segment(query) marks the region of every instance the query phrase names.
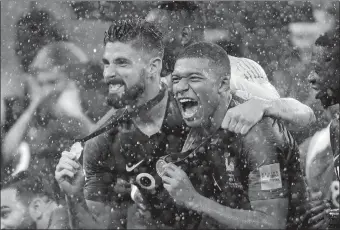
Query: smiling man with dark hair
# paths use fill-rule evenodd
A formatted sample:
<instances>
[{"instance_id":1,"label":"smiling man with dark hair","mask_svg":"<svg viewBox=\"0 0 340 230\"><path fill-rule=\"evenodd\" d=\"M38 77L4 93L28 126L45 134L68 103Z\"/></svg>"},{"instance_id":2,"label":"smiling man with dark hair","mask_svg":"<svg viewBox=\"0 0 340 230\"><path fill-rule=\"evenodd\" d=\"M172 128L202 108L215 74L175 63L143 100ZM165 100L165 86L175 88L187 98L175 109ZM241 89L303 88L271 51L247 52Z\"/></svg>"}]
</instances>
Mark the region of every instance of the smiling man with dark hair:
<instances>
[{"instance_id":1,"label":"smiling man with dark hair","mask_svg":"<svg viewBox=\"0 0 340 230\"><path fill-rule=\"evenodd\" d=\"M292 136L280 122L271 118L264 118L258 123L244 136L220 128L225 115L227 111L240 103L240 99L230 94L230 71L228 55L222 48L215 44L200 42L189 46L178 56L172 76L173 84L173 92L181 111L182 117L191 130L182 150L182 160L187 155L192 155L190 162L198 161L196 168L192 167L183 168L177 165L179 161L173 156L169 159L165 158L164 172L162 176L165 188L173 198L178 205L203 215L201 223L202 227L207 228L211 227L237 229L258 229L262 228L281 229L288 227L294 227L294 218L298 215L297 204L305 199L304 185L299 162L299 150ZM205 177L210 178L202 185L193 182L202 175L193 172L203 166L207 166L211 170L204 173Z\"/></svg>"},{"instance_id":2,"label":"smiling man with dark hair","mask_svg":"<svg viewBox=\"0 0 340 230\"><path fill-rule=\"evenodd\" d=\"M245 134L258 122L264 117L268 116L280 119L291 129L298 131L307 127L315 121L315 117L312 109L296 100L292 98L281 98L274 86L269 81L265 72L261 66L254 61L247 58L240 58L229 55L231 74L230 85L230 89L234 91L243 91L249 95L245 97L247 101L233 108L228 111L224 120L221 125L224 128L237 133ZM155 23L164 34L163 39L165 49L163 63L162 79L171 87L171 76L177 55L186 47L192 43L204 40L205 22L206 21L203 7L201 8L199 3L188 1L166 1L155 4L155 8L150 11L146 17L146 20Z\"/></svg>"},{"instance_id":3,"label":"smiling man with dark hair","mask_svg":"<svg viewBox=\"0 0 340 230\"><path fill-rule=\"evenodd\" d=\"M103 74L108 90L108 103L112 108L97 124L98 129L113 119L118 119L117 124L110 127L110 131L101 134L86 142L83 154L84 175L74 150L64 151L57 167L55 175L61 187L68 195L71 210L82 215L75 223L81 228L86 227L108 229L130 226L131 220L136 219L136 209L130 196L131 184L138 187L146 197L153 199L150 206L154 219L161 219L164 207L154 205L171 202L165 198L167 193L162 187L161 180L156 171L155 164L160 157L172 151L178 152L183 142L181 137L185 136L186 132L175 102L167 88L160 80L160 74L162 66L163 46L161 34L153 24L139 19L115 21L105 34L103 60L104 67ZM125 220L128 207L134 211L126 224ZM70 182L65 179L69 177L74 179ZM83 191L84 179L85 175L85 185Z\"/></svg>"}]
</instances>

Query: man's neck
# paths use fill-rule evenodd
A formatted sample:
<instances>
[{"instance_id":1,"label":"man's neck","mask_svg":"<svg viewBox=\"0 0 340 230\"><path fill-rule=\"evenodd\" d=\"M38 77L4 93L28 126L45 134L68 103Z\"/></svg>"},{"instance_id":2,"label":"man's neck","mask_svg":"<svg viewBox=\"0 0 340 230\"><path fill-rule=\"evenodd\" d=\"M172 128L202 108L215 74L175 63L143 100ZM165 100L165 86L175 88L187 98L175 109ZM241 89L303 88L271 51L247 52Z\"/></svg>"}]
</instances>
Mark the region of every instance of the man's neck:
<instances>
[{"instance_id":1,"label":"man's neck","mask_svg":"<svg viewBox=\"0 0 340 230\"><path fill-rule=\"evenodd\" d=\"M137 102L135 105L138 106L142 105L156 97L160 91L161 87L161 83L160 81L157 83L151 83L153 84L146 83L144 92L141 97Z\"/></svg>"}]
</instances>

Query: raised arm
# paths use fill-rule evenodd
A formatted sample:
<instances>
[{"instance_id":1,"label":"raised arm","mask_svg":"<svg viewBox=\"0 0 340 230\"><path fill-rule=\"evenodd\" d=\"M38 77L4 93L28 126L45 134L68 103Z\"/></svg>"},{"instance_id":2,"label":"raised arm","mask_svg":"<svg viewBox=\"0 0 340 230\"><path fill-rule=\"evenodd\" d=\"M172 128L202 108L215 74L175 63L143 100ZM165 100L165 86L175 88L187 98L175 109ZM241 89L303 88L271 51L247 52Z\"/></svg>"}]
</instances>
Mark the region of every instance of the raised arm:
<instances>
[{"instance_id":1,"label":"raised arm","mask_svg":"<svg viewBox=\"0 0 340 230\"><path fill-rule=\"evenodd\" d=\"M231 74L231 81L230 83L231 93L247 101L231 109L229 109L223 122L221 127L236 133L246 134L249 130L265 116L269 116L283 121L290 130L299 130L310 126L316 119L313 111L311 108L292 98L281 98L273 85L269 81L262 67L252 60L242 58L242 62L238 63L236 73L233 77L233 71Z\"/></svg>"}]
</instances>

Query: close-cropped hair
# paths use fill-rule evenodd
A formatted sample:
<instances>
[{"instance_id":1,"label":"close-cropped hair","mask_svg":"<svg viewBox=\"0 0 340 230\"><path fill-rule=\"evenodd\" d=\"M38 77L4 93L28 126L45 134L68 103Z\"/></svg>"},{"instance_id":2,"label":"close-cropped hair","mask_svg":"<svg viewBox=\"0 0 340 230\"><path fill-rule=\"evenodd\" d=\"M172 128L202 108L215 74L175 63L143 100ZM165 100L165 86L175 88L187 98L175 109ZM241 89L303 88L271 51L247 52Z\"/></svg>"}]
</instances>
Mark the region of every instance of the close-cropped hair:
<instances>
[{"instance_id":1,"label":"close-cropped hair","mask_svg":"<svg viewBox=\"0 0 340 230\"><path fill-rule=\"evenodd\" d=\"M163 57L164 53L164 46L162 40L162 34L156 27L153 23L140 19L132 19L128 20L123 20L115 21L109 28L105 33L104 40L104 46L109 42L114 42L131 43L135 47L139 49L148 51L148 53L152 54L161 58Z\"/></svg>"},{"instance_id":2,"label":"close-cropped hair","mask_svg":"<svg viewBox=\"0 0 340 230\"><path fill-rule=\"evenodd\" d=\"M209 60L213 66L214 70L220 72L218 73L226 74L230 75L230 61L227 53L223 48L216 44L207 42L198 42L190 45L183 50L179 55L177 59L177 60L187 58L204 58Z\"/></svg>"},{"instance_id":3,"label":"close-cropped hair","mask_svg":"<svg viewBox=\"0 0 340 230\"><path fill-rule=\"evenodd\" d=\"M328 53L327 56L328 56L328 60L326 61L332 61L339 74L340 72L340 26L337 26L334 31L329 32L322 35L316 40L315 45L317 46L326 48Z\"/></svg>"}]
</instances>

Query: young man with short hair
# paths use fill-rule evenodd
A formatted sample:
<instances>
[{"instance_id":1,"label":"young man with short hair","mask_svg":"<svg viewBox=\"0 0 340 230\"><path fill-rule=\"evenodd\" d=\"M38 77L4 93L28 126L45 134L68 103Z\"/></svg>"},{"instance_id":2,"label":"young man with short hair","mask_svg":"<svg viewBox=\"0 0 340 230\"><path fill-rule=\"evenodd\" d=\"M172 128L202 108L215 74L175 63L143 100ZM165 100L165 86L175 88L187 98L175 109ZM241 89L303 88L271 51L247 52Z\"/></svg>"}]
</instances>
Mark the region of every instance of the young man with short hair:
<instances>
[{"instance_id":1,"label":"young man with short hair","mask_svg":"<svg viewBox=\"0 0 340 230\"><path fill-rule=\"evenodd\" d=\"M205 228L258 229L262 228L281 229L294 226L295 222L294 218L298 217L298 203L305 198L303 175L300 168L298 147L291 135L279 120L267 117L262 119L244 136L221 128L221 124L228 110L240 103L239 99L230 93L230 63L227 53L219 46L211 43L199 42L188 46L178 57L172 74L173 92L185 122L191 129L180 155L181 160L171 155L170 158L164 158L164 170L162 177L165 188L173 198L178 205L202 215L201 226ZM199 161L196 166L184 167L182 160L191 155L189 162ZM210 178L203 183L197 183L197 177L205 177ZM207 170L202 173L193 173L200 170L206 164Z\"/></svg>"},{"instance_id":2,"label":"young man with short hair","mask_svg":"<svg viewBox=\"0 0 340 230\"><path fill-rule=\"evenodd\" d=\"M257 63L247 58L240 58L229 55L231 72L230 87L233 90L240 90L245 92L249 100L227 111L226 117L222 123L222 128L238 133L245 134L258 122L264 117L268 116L278 118L285 122L287 128L295 130L303 129L312 124L315 120L314 112L307 106L292 98L281 98L273 85L269 82L266 74L262 67ZM147 21L156 23L164 35L163 40L165 48L163 63L163 78L165 82L171 86L171 75L177 55L187 46L195 42L204 41L204 14L198 4L190 1L183 2L177 1L165 1L157 4L155 8L150 11L146 18Z\"/></svg>"}]
</instances>

